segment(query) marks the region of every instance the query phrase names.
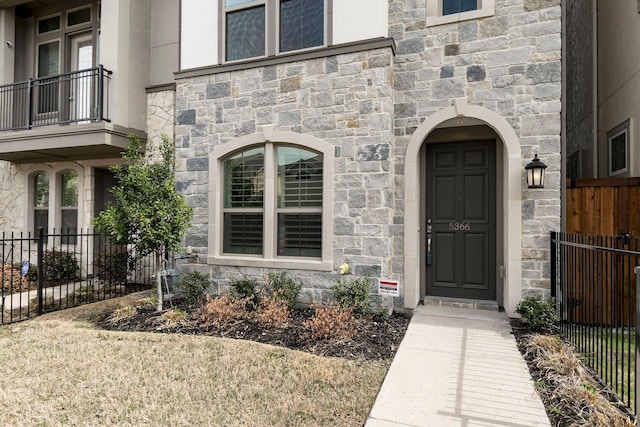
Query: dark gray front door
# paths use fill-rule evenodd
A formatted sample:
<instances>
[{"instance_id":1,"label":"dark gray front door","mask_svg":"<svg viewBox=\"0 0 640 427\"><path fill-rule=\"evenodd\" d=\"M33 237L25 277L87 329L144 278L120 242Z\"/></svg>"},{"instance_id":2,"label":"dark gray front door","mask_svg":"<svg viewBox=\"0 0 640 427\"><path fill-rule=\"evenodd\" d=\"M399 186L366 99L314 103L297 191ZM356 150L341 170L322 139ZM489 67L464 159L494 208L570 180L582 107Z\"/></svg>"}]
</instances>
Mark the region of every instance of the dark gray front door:
<instances>
[{"instance_id":1,"label":"dark gray front door","mask_svg":"<svg viewBox=\"0 0 640 427\"><path fill-rule=\"evenodd\" d=\"M496 300L495 271L495 188L495 141L458 143L429 144L427 148L427 216L426 233L428 254L425 261L427 265L427 295L473 299Z\"/></svg>"}]
</instances>

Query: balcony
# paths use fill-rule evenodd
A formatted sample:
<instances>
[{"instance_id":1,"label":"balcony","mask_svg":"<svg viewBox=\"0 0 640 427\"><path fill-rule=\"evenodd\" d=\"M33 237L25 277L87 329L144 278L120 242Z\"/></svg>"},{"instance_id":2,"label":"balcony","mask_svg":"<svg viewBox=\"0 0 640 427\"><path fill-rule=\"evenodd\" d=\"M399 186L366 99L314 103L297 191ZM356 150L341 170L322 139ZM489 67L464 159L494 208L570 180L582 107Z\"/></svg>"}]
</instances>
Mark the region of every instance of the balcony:
<instances>
[{"instance_id":1,"label":"balcony","mask_svg":"<svg viewBox=\"0 0 640 427\"><path fill-rule=\"evenodd\" d=\"M99 67L36 79L0 86L0 131L12 130L31 129L35 127L64 124L108 121L108 91L111 72L98 65Z\"/></svg>"},{"instance_id":2,"label":"balcony","mask_svg":"<svg viewBox=\"0 0 640 427\"><path fill-rule=\"evenodd\" d=\"M0 86L0 160L5 160L15 163L24 163L50 161L63 161L119 157L121 152L127 145L127 136L133 130L111 124L109 117L109 89L112 73L101 65L97 67L15 83Z\"/></svg>"}]
</instances>

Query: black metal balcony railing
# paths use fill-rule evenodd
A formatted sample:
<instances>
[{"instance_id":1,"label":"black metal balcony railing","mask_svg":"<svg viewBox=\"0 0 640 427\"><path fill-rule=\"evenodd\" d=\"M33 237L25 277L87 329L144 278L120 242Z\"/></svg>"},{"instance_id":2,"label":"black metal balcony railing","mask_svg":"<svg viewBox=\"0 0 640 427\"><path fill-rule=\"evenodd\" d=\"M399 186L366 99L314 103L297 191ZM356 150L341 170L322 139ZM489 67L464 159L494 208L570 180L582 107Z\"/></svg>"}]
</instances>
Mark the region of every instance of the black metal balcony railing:
<instances>
[{"instance_id":1,"label":"black metal balcony railing","mask_svg":"<svg viewBox=\"0 0 640 427\"><path fill-rule=\"evenodd\" d=\"M11 130L30 129L34 127L59 124L108 121L108 94L111 71L107 70L100 64L98 67L14 83L0 86L0 130Z\"/></svg>"}]
</instances>

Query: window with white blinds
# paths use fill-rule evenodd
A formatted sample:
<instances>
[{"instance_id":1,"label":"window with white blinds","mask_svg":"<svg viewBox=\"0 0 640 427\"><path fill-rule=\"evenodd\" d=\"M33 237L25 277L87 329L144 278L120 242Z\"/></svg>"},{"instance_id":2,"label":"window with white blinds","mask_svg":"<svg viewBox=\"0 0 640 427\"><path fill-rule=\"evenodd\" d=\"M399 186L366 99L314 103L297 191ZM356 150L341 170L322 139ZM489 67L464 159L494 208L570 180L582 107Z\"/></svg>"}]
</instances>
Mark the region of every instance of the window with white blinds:
<instances>
[{"instance_id":1,"label":"window with white blinds","mask_svg":"<svg viewBox=\"0 0 640 427\"><path fill-rule=\"evenodd\" d=\"M277 147L277 153L278 165L277 190L278 256L285 256L321 257L322 232L322 185L323 181L322 170L322 156L317 153L295 147Z\"/></svg>"},{"instance_id":2,"label":"window with white blinds","mask_svg":"<svg viewBox=\"0 0 640 427\"><path fill-rule=\"evenodd\" d=\"M230 254L264 255L266 245L276 245L276 256L320 258L322 254L323 156L317 152L296 147L272 144L266 144L258 148L252 148L233 155L224 161L223 220L223 253ZM265 206L273 206L275 219L276 233L272 233L278 242L265 242ZM267 159L274 159L274 165L266 165ZM276 203L265 203L270 198ZM264 176L269 173L273 176Z\"/></svg>"}]
</instances>

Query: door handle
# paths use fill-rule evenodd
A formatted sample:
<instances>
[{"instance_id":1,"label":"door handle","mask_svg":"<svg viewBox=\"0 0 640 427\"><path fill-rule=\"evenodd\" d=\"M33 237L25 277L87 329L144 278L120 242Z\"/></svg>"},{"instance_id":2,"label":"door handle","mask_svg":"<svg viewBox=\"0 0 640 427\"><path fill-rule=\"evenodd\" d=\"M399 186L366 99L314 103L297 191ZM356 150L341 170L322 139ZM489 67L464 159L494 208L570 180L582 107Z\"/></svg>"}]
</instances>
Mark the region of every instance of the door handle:
<instances>
[{"instance_id":1,"label":"door handle","mask_svg":"<svg viewBox=\"0 0 640 427\"><path fill-rule=\"evenodd\" d=\"M427 222L427 233L426 231L427 237L427 247L426 262L427 266L431 266L432 265L433 257L431 245L432 239L432 223L431 219L428 219Z\"/></svg>"}]
</instances>

